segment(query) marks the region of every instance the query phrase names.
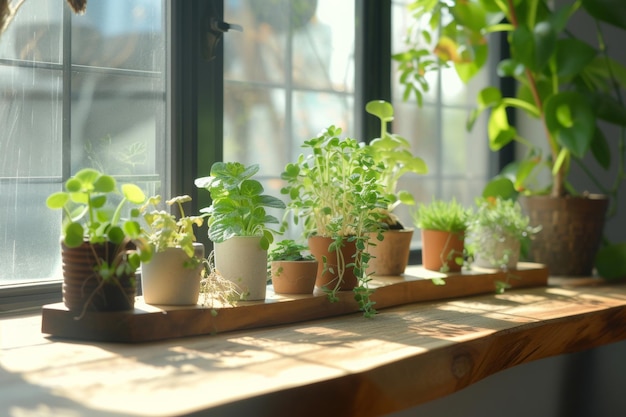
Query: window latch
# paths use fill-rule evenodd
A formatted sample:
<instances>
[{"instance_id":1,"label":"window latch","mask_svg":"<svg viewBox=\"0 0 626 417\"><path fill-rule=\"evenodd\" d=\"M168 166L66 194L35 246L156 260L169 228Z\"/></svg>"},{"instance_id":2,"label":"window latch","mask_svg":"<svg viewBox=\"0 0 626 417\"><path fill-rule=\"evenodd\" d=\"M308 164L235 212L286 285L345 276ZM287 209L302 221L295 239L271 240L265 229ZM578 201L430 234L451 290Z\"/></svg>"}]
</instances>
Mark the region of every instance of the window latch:
<instances>
[{"instance_id":1,"label":"window latch","mask_svg":"<svg viewBox=\"0 0 626 417\"><path fill-rule=\"evenodd\" d=\"M243 32L243 26L236 24L228 23L213 17L208 19L208 26L206 32L206 41L203 50L204 59L209 61L215 58L218 44L223 34L231 30Z\"/></svg>"}]
</instances>

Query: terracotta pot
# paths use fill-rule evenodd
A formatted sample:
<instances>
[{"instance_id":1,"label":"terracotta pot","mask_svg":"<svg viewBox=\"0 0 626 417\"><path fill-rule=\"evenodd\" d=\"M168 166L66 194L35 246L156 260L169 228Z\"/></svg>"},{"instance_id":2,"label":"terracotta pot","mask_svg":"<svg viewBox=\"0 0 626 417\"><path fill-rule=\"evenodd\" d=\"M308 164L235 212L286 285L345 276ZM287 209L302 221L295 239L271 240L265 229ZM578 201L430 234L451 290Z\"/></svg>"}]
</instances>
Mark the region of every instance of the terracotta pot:
<instances>
[{"instance_id":1,"label":"terracotta pot","mask_svg":"<svg viewBox=\"0 0 626 417\"><path fill-rule=\"evenodd\" d=\"M136 294L135 273L118 278L120 286L112 283L101 284L101 278L95 270L97 263L96 258L109 262L114 258L116 251L116 246L110 243L106 244L91 244L85 241L81 246L74 248L69 248L62 244L62 264L64 281L62 286L63 300L66 307L72 311L116 311L133 310Z\"/></svg>"},{"instance_id":2,"label":"terracotta pot","mask_svg":"<svg viewBox=\"0 0 626 417\"><path fill-rule=\"evenodd\" d=\"M275 293L280 294L309 294L313 293L317 275L318 264L317 260L300 260L298 261L271 261L271 268L272 283Z\"/></svg>"},{"instance_id":3,"label":"terracotta pot","mask_svg":"<svg viewBox=\"0 0 626 417\"><path fill-rule=\"evenodd\" d=\"M346 265L354 262L354 256L356 252L356 246L354 242L348 242L344 238L344 246L341 248L339 256L335 250L331 254L328 249L333 240L332 238L319 236L313 236L308 238L308 245L312 255L316 258L318 265L315 285L320 288L334 289L338 284L338 290L352 290L357 286L358 282L357 277L355 276L353 267L345 267L343 277L338 276L339 269L337 265ZM326 258L326 264L323 262Z\"/></svg>"},{"instance_id":4,"label":"terracotta pot","mask_svg":"<svg viewBox=\"0 0 626 417\"><path fill-rule=\"evenodd\" d=\"M525 214L529 216L531 226L542 225L542 230L538 232L531 242L529 256L532 261L547 265L551 275L558 276L588 276L592 274L595 257L601 241L609 199L604 195L590 195L586 197L570 197L556 198L545 196L520 197L519 201Z\"/></svg>"},{"instance_id":5,"label":"terracotta pot","mask_svg":"<svg viewBox=\"0 0 626 417\"><path fill-rule=\"evenodd\" d=\"M376 243L376 246L369 246L369 252L372 257L368 263L367 273L382 276L395 276L403 274L405 270L409 260L411 241L414 233L413 229L403 229L399 230L390 230L383 232L384 240L380 241L376 240L376 234L370 235L370 242Z\"/></svg>"},{"instance_id":6,"label":"terracotta pot","mask_svg":"<svg viewBox=\"0 0 626 417\"><path fill-rule=\"evenodd\" d=\"M442 271L442 269L448 269L444 272L460 272L462 267L454 259L463 256L464 242L464 232L459 232L453 233L444 231L434 230L421 230L422 242L422 264L425 269L436 271ZM448 268L443 268L446 264Z\"/></svg>"},{"instance_id":7,"label":"terracotta pot","mask_svg":"<svg viewBox=\"0 0 626 417\"><path fill-rule=\"evenodd\" d=\"M222 276L237 285L244 295L245 300L263 300L266 298L267 280L267 250L263 250L260 245L261 236L235 236L223 242L214 244L215 262L215 267Z\"/></svg>"},{"instance_id":8,"label":"terracotta pot","mask_svg":"<svg viewBox=\"0 0 626 417\"><path fill-rule=\"evenodd\" d=\"M173 247L161 252L155 252L149 263L141 264L141 280L144 301L149 304L166 305L193 305L197 304L200 292L201 274L204 266L201 262L196 268L186 268L185 265L190 259L182 249ZM204 245L200 243L194 243L195 257L201 260L204 258Z\"/></svg>"}]
</instances>

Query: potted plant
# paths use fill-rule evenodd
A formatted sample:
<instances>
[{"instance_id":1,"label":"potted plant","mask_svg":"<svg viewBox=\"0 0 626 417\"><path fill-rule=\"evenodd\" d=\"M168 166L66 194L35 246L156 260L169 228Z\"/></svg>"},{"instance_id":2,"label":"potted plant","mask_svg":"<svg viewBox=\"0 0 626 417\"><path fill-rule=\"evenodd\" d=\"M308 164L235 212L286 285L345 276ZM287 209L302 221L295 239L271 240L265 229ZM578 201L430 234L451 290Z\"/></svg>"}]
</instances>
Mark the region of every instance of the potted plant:
<instances>
[{"instance_id":1,"label":"potted plant","mask_svg":"<svg viewBox=\"0 0 626 417\"><path fill-rule=\"evenodd\" d=\"M401 80L406 87L405 98L414 92L421 104L421 95L429 87L425 77L431 70L450 65L454 67L463 81L469 81L488 61L487 57L491 43L488 36L494 33L505 33L502 37L508 44L511 56L498 64L498 75L515 79L519 87L515 96L509 97L493 86L480 91L477 98L478 106L471 114L467 124L470 129L482 111L489 110L488 131L490 148L495 151L514 141L528 148L526 156L505 169L500 177L486 188L491 195L513 196L520 192L520 202L534 224L542 224L543 228L532 244L531 255L536 261L546 263L554 275L587 275L591 273L594 256L601 238L609 198L615 200L624 178L624 154L619 153L615 179L607 186L592 176L593 167L583 158L589 154L599 166L608 169L611 164L610 147L600 125L615 124L622 129L617 147L623 149L625 141L623 128L626 123L626 109L621 101L621 90L626 84L626 68L615 61L608 53L602 23L608 23L626 30L626 19L613 11L613 2L606 0L580 0L556 8L549 1L433 1L417 0L410 5L417 25L429 18L429 28L412 28L407 51L393 55L400 64ZM508 109L517 109L538 120L544 133L542 147L521 137L519 131L510 124ZM578 192L568 180L571 168L576 163L588 173L602 194L598 196ZM569 21L572 17L586 18L595 24L597 46L575 36ZM539 181L541 170L547 173L547 183ZM560 219L564 222L552 224L552 219ZM560 241L564 237L568 242L567 246ZM431 36L436 27L438 36Z\"/></svg>"},{"instance_id":2,"label":"potted plant","mask_svg":"<svg viewBox=\"0 0 626 417\"><path fill-rule=\"evenodd\" d=\"M176 205L180 214L178 218L170 212L159 208L162 198L158 195L149 198L141 208L147 227L143 234L153 249L153 256L149 263L143 262L141 266L141 281L144 301L149 304L172 305L195 305L198 301L204 257L204 245L196 241L194 226L199 227L203 224L204 219L200 216L186 216L183 207L183 203L191 201L191 197L187 195L178 196L166 201L167 206Z\"/></svg>"},{"instance_id":3,"label":"potted plant","mask_svg":"<svg viewBox=\"0 0 626 417\"><path fill-rule=\"evenodd\" d=\"M388 132L388 125L394 120L394 110L392 104L383 100L374 100L366 103L366 111L379 119L381 126L380 136L372 140L366 148L370 151L375 162L381 164L382 171L380 180L389 202L387 208L383 210L383 229L384 239L370 248L371 256L368 272L379 275L399 275L403 273L408 263L413 230L404 226L393 212L398 205L403 204L411 206L415 204L414 196L406 190L398 190L398 183L401 177L408 173L419 174L425 174L429 171L423 159L412 154L410 143L404 137Z\"/></svg>"},{"instance_id":4,"label":"potted plant","mask_svg":"<svg viewBox=\"0 0 626 417\"><path fill-rule=\"evenodd\" d=\"M383 169L374 160L364 144L352 138L341 138L342 129L331 125L316 137L304 142L302 147L310 152L306 156L301 153L297 162L287 164L281 176L287 183L280 193L290 196L286 217L293 215L293 222L297 225L302 219L303 233L308 240L308 247L319 262L316 286L326 290L331 300L335 299L338 290L353 290L362 310L368 315L375 314L369 296L372 290L367 286L370 279L366 271L371 257L369 250L371 233L375 231L377 240L382 240L380 221L382 216L381 211L388 207L388 202L380 181Z\"/></svg>"},{"instance_id":5,"label":"potted plant","mask_svg":"<svg viewBox=\"0 0 626 417\"><path fill-rule=\"evenodd\" d=\"M63 209L63 222L61 243L64 281L63 286L63 299L66 306L70 311L81 311L80 318L87 311L116 311L133 309L136 293L135 272L142 262L150 261L152 251L142 234L138 218L139 214L138 205L144 202L145 196L142 190L134 184L122 184L120 193L115 179L94 169L87 168L79 171L65 182L65 191L54 192L46 200L47 207L54 210ZM122 219L122 212L127 204L137 206L130 210L130 219Z\"/></svg>"},{"instance_id":6,"label":"potted plant","mask_svg":"<svg viewBox=\"0 0 626 417\"><path fill-rule=\"evenodd\" d=\"M467 236L467 246L469 254L473 256L473 264L480 267L508 270L516 268L523 246L527 250L530 239L539 231L540 227L530 227L530 219L522 211L520 204L514 200L497 197L477 198L476 203L477 208L470 221Z\"/></svg>"},{"instance_id":7,"label":"potted plant","mask_svg":"<svg viewBox=\"0 0 626 417\"><path fill-rule=\"evenodd\" d=\"M312 294L314 288L317 275L318 264L314 256L309 253L306 245L300 244L291 239L285 239L276 243L276 246L268 252L269 271L272 283L275 293L282 294Z\"/></svg>"},{"instance_id":8,"label":"potted plant","mask_svg":"<svg viewBox=\"0 0 626 417\"><path fill-rule=\"evenodd\" d=\"M210 240L214 243L215 259L215 268L226 278L237 284L247 300L264 300L266 295L267 250L273 241L273 233L278 232L268 227L269 224L279 224L278 218L266 212L266 208L285 209L285 203L277 197L264 194L264 189L261 183L252 177L259 171L259 164L246 166L238 162L215 162L211 167L210 176L196 179L194 184L209 191L213 203L200 211L207 216L208 233Z\"/></svg>"},{"instance_id":9,"label":"potted plant","mask_svg":"<svg viewBox=\"0 0 626 417\"><path fill-rule=\"evenodd\" d=\"M435 199L429 204L420 204L412 213L415 226L421 229L422 241L422 264L425 269L443 272L459 272L463 266L465 253L464 248L465 234L469 224L471 210L464 207L454 199L447 201Z\"/></svg>"}]
</instances>

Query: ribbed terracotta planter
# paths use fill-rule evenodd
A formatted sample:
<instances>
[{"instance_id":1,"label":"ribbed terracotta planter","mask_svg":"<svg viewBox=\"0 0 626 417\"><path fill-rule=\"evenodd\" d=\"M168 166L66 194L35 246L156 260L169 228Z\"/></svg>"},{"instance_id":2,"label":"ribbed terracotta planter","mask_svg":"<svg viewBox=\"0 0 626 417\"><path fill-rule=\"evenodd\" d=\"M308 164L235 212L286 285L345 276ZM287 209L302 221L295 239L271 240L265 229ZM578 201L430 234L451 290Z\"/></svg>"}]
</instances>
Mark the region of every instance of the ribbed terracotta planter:
<instances>
[{"instance_id":1,"label":"ribbed terracotta planter","mask_svg":"<svg viewBox=\"0 0 626 417\"><path fill-rule=\"evenodd\" d=\"M558 276L588 276L592 274L595 257L601 241L609 199L602 195L590 195L586 197L570 197L556 198L545 196L520 197L519 201L525 214L529 216L531 226L542 225L542 230L537 233L531 244L529 256L532 261L547 265L551 275Z\"/></svg>"},{"instance_id":2,"label":"ribbed terracotta planter","mask_svg":"<svg viewBox=\"0 0 626 417\"><path fill-rule=\"evenodd\" d=\"M318 236L312 236L308 238L308 245L311 252L318 262L317 275L315 286L321 288L333 289L338 285L338 290L352 290L357 286L358 282L357 278L354 274L354 267L346 267L342 278L338 276L338 265L342 264L346 265L355 262L353 257L356 252L356 246L354 242L348 242L344 238L344 245L341 249L339 257L336 251L329 252L328 247L333 242L333 238ZM326 271L323 259L326 258Z\"/></svg>"},{"instance_id":3,"label":"ribbed terracotta planter","mask_svg":"<svg viewBox=\"0 0 626 417\"><path fill-rule=\"evenodd\" d=\"M413 229L402 229L400 230L388 230L383 232L384 240L380 241L376 240L376 235L373 233L369 240L377 245L375 246L369 246L369 252L372 257L368 263L367 273L382 276L394 276L403 275L409 260L411 242L414 231Z\"/></svg>"},{"instance_id":4,"label":"ribbed terracotta planter","mask_svg":"<svg viewBox=\"0 0 626 417\"><path fill-rule=\"evenodd\" d=\"M309 294L313 293L314 288L317 276L318 264L317 260L306 260L292 261L280 260L271 262L271 269L272 283L275 293L280 294Z\"/></svg>"},{"instance_id":5,"label":"ribbed terracotta planter","mask_svg":"<svg viewBox=\"0 0 626 417\"><path fill-rule=\"evenodd\" d=\"M95 270L97 263L97 258L111 262L116 252L116 246L112 244L91 244L87 242L76 248L69 248L62 244L62 266L64 279L62 289L64 305L70 310L78 312L87 311L118 311L133 310L136 293L135 273L119 278L120 285L106 283L101 286L101 278Z\"/></svg>"},{"instance_id":6,"label":"ribbed terracotta planter","mask_svg":"<svg viewBox=\"0 0 626 417\"><path fill-rule=\"evenodd\" d=\"M462 257L464 248L464 233L461 232L457 233L435 230L421 230L422 240L422 264L425 269L436 271L448 270L445 272L457 272L461 271L462 266L455 262L455 258ZM443 268L446 264L447 268Z\"/></svg>"}]
</instances>

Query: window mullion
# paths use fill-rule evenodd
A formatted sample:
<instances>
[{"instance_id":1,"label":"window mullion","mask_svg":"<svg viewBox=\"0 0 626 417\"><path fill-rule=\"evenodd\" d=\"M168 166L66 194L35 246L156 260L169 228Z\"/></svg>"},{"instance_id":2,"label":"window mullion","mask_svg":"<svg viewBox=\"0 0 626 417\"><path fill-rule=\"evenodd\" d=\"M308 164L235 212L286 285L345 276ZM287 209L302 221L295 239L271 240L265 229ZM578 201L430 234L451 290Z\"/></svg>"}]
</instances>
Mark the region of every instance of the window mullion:
<instances>
[{"instance_id":1,"label":"window mullion","mask_svg":"<svg viewBox=\"0 0 626 417\"><path fill-rule=\"evenodd\" d=\"M355 2L356 23L355 45L356 61L355 69L356 73L355 106L355 125L357 137L369 140L377 136L381 130L377 119L368 115L365 111L365 105L368 101L378 99L391 101L391 0L365 0Z\"/></svg>"},{"instance_id":2,"label":"window mullion","mask_svg":"<svg viewBox=\"0 0 626 417\"><path fill-rule=\"evenodd\" d=\"M71 176L71 137L72 83L72 30L71 26L72 22L72 14L70 9L67 5L63 5L62 40L63 79L62 112L62 180L63 182Z\"/></svg>"}]
</instances>

